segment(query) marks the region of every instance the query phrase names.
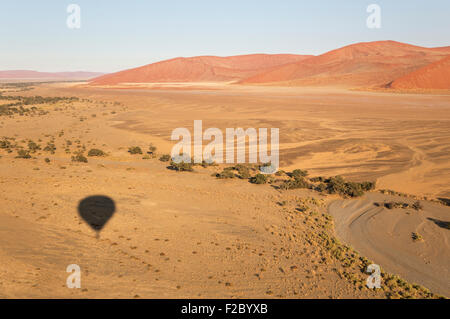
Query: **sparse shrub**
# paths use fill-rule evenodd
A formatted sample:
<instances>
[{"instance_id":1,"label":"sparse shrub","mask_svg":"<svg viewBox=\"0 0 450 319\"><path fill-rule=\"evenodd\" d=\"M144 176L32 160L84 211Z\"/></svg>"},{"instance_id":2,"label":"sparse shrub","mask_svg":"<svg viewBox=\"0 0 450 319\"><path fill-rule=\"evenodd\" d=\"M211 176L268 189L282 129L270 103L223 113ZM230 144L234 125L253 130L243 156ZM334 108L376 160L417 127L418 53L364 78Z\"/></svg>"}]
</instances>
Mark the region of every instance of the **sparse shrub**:
<instances>
[{"instance_id":1,"label":"sparse shrub","mask_svg":"<svg viewBox=\"0 0 450 319\"><path fill-rule=\"evenodd\" d=\"M99 157L106 156L106 153L103 151L99 149L90 149L88 153L88 156L91 157Z\"/></svg>"},{"instance_id":2,"label":"sparse shrub","mask_svg":"<svg viewBox=\"0 0 450 319\"><path fill-rule=\"evenodd\" d=\"M31 158L30 152L27 150L21 149L17 151L18 156L17 154L16 158L29 159Z\"/></svg>"},{"instance_id":3,"label":"sparse shrub","mask_svg":"<svg viewBox=\"0 0 450 319\"><path fill-rule=\"evenodd\" d=\"M233 168L228 167L228 168L223 169L223 171L217 174L215 174L216 178L221 179L231 179L235 177L235 175L233 171Z\"/></svg>"},{"instance_id":4,"label":"sparse shrub","mask_svg":"<svg viewBox=\"0 0 450 319\"><path fill-rule=\"evenodd\" d=\"M345 188L343 194L352 197L359 197L363 195L364 193L360 183L348 182L346 183L345 184Z\"/></svg>"},{"instance_id":5,"label":"sparse shrub","mask_svg":"<svg viewBox=\"0 0 450 319\"><path fill-rule=\"evenodd\" d=\"M267 175L261 174L256 174L255 176L251 177L249 181L254 184L266 184L268 182L268 178Z\"/></svg>"},{"instance_id":6,"label":"sparse shrub","mask_svg":"<svg viewBox=\"0 0 450 319\"><path fill-rule=\"evenodd\" d=\"M326 180L327 184L327 189L330 194L339 194L344 193L345 189L345 182L342 176L334 176L336 177L332 177Z\"/></svg>"},{"instance_id":7,"label":"sparse shrub","mask_svg":"<svg viewBox=\"0 0 450 319\"><path fill-rule=\"evenodd\" d=\"M138 146L131 146L133 147L129 147L128 152L133 155L138 154L143 154L142 149Z\"/></svg>"},{"instance_id":8,"label":"sparse shrub","mask_svg":"<svg viewBox=\"0 0 450 319\"><path fill-rule=\"evenodd\" d=\"M50 159L49 158L45 158L44 160L46 163L50 163Z\"/></svg>"},{"instance_id":9,"label":"sparse shrub","mask_svg":"<svg viewBox=\"0 0 450 319\"><path fill-rule=\"evenodd\" d=\"M418 201L416 201L411 207L416 210L419 211L417 210L422 210L423 208L422 204Z\"/></svg>"},{"instance_id":10,"label":"sparse shrub","mask_svg":"<svg viewBox=\"0 0 450 319\"><path fill-rule=\"evenodd\" d=\"M5 138L1 140L0 141L0 148L3 149L8 149L12 147L12 145L10 141Z\"/></svg>"},{"instance_id":11,"label":"sparse shrub","mask_svg":"<svg viewBox=\"0 0 450 319\"><path fill-rule=\"evenodd\" d=\"M156 153L157 147L152 144L150 144L148 153L151 154L153 154L155 151Z\"/></svg>"},{"instance_id":12,"label":"sparse shrub","mask_svg":"<svg viewBox=\"0 0 450 319\"><path fill-rule=\"evenodd\" d=\"M414 208L415 210L414 205L416 204L411 205L407 203L403 202L387 202L383 204L377 203L373 203L377 206L383 206L388 209L400 208L401 209Z\"/></svg>"},{"instance_id":13,"label":"sparse shrub","mask_svg":"<svg viewBox=\"0 0 450 319\"><path fill-rule=\"evenodd\" d=\"M203 160L201 164L202 167L205 168L212 166L218 166L215 162L211 162L205 161Z\"/></svg>"},{"instance_id":14,"label":"sparse shrub","mask_svg":"<svg viewBox=\"0 0 450 319\"><path fill-rule=\"evenodd\" d=\"M169 162L167 161L171 160L171 156L167 154L162 155L159 159L159 160L163 162Z\"/></svg>"},{"instance_id":15,"label":"sparse shrub","mask_svg":"<svg viewBox=\"0 0 450 319\"><path fill-rule=\"evenodd\" d=\"M34 153L39 150L41 149L40 145L39 145L34 142L30 140L28 143L28 147L30 151L30 152Z\"/></svg>"},{"instance_id":16,"label":"sparse shrub","mask_svg":"<svg viewBox=\"0 0 450 319\"><path fill-rule=\"evenodd\" d=\"M320 182L324 182L326 179L324 177L320 176L316 177L314 177L310 178L310 181L314 183Z\"/></svg>"},{"instance_id":17,"label":"sparse shrub","mask_svg":"<svg viewBox=\"0 0 450 319\"><path fill-rule=\"evenodd\" d=\"M308 172L305 170L297 169L293 171L290 175L292 177L297 178L304 177L308 176Z\"/></svg>"},{"instance_id":18,"label":"sparse shrub","mask_svg":"<svg viewBox=\"0 0 450 319\"><path fill-rule=\"evenodd\" d=\"M310 188L310 186L309 184L304 177L297 176L299 177L286 181L285 181L280 185L280 189L282 189L286 190L293 189Z\"/></svg>"},{"instance_id":19,"label":"sparse shrub","mask_svg":"<svg viewBox=\"0 0 450 319\"><path fill-rule=\"evenodd\" d=\"M376 185L372 182L357 183L355 182L346 182L342 176L334 176L324 181L327 183L327 189L330 194L338 194L345 197L349 196L352 197L358 197L363 195L365 190L372 190Z\"/></svg>"},{"instance_id":20,"label":"sparse shrub","mask_svg":"<svg viewBox=\"0 0 450 319\"><path fill-rule=\"evenodd\" d=\"M414 242L422 241L424 240L422 236L420 234L413 232L411 236Z\"/></svg>"},{"instance_id":21,"label":"sparse shrub","mask_svg":"<svg viewBox=\"0 0 450 319\"><path fill-rule=\"evenodd\" d=\"M274 174L277 176L282 176L286 175L286 172L283 170L279 170Z\"/></svg>"},{"instance_id":22,"label":"sparse shrub","mask_svg":"<svg viewBox=\"0 0 450 319\"><path fill-rule=\"evenodd\" d=\"M171 161L170 165L168 168L173 170L180 171L193 171L193 167L192 163L180 162L182 163L177 163L173 161Z\"/></svg>"},{"instance_id":23,"label":"sparse shrub","mask_svg":"<svg viewBox=\"0 0 450 319\"><path fill-rule=\"evenodd\" d=\"M327 185L324 183L320 183L315 189L317 190L315 191L321 192L325 192L327 189Z\"/></svg>"},{"instance_id":24,"label":"sparse shrub","mask_svg":"<svg viewBox=\"0 0 450 319\"><path fill-rule=\"evenodd\" d=\"M84 154L80 152L76 154L77 155L72 156L72 161L74 162L78 162L87 163L88 161L88 159L83 155Z\"/></svg>"},{"instance_id":25,"label":"sparse shrub","mask_svg":"<svg viewBox=\"0 0 450 319\"><path fill-rule=\"evenodd\" d=\"M248 167L242 164L239 164L235 166L234 169L238 171L238 177L241 179L249 179L251 176L250 171Z\"/></svg>"},{"instance_id":26,"label":"sparse shrub","mask_svg":"<svg viewBox=\"0 0 450 319\"><path fill-rule=\"evenodd\" d=\"M374 182L367 181L365 182L360 183L361 187L362 190L365 191L370 191L375 189L376 183Z\"/></svg>"},{"instance_id":27,"label":"sparse shrub","mask_svg":"<svg viewBox=\"0 0 450 319\"><path fill-rule=\"evenodd\" d=\"M54 143L50 142L48 142L46 148L45 146L44 151L49 152L52 154L54 154L56 150L56 147Z\"/></svg>"}]
</instances>

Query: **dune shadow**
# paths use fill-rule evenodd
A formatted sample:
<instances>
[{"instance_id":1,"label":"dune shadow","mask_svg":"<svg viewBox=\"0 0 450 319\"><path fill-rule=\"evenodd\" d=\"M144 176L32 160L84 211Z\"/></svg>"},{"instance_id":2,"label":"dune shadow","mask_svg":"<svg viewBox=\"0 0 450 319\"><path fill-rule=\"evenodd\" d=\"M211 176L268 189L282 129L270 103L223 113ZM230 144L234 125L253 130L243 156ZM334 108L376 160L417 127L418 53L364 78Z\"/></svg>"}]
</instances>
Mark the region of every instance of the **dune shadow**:
<instances>
[{"instance_id":1,"label":"dune shadow","mask_svg":"<svg viewBox=\"0 0 450 319\"><path fill-rule=\"evenodd\" d=\"M433 222L438 226L442 228L450 230L450 221L444 221L436 219L429 217L427 219Z\"/></svg>"},{"instance_id":2,"label":"dune shadow","mask_svg":"<svg viewBox=\"0 0 450 319\"><path fill-rule=\"evenodd\" d=\"M438 198L438 200L439 200L444 204L447 206L450 206L450 199L448 198Z\"/></svg>"},{"instance_id":3,"label":"dune shadow","mask_svg":"<svg viewBox=\"0 0 450 319\"><path fill-rule=\"evenodd\" d=\"M276 190L281 190L281 187L278 185L271 184L270 187L271 187Z\"/></svg>"},{"instance_id":4,"label":"dune shadow","mask_svg":"<svg viewBox=\"0 0 450 319\"><path fill-rule=\"evenodd\" d=\"M79 216L95 231L99 234L99 233L110 219L115 212L116 208L115 202L109 197L101 195L93 195L85 198L79 202L78 209Z\"/></svg>"}]
</instances>

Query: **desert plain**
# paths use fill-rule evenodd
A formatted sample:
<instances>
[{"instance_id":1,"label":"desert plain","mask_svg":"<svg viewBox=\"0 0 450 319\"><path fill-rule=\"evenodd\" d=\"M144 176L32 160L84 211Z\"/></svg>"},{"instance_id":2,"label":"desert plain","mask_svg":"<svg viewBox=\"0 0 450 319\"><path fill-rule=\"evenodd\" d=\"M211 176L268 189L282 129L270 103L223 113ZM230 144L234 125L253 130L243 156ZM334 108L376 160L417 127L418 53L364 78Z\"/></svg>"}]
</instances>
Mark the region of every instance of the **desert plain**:
<instances>
[{"instance_id":1,"label":"desert plain","mask_svg":"<svg viewBox=\"0 0 450 319\"><path fill-rule=\"evenodd\" d=\"M450 195L450 95L444 92L424 94L362 91L336 87L273 87L218 83L163 84L120 88L91 87L83 83L34 83L21 86L2 86L3 96L76 97L37 104L35 111L0 116L0 135L3 139L0 162L0 298L433 298L450 295L450 209L447 205ZM284 190L276 186L289 178L286 173L274 175L271 183L256 185L243 178L215 178L228 165L194 166L192 173L167 169L169 163L159 160L162 155L169 154L174 142L170 140L171 131L179 127L192 129L194 120L202 119L204 127L280 128L280 162L282 171L307 170L310 177L340 175L350 182L375 181L375 189L355 199L305 188ZM79 216L77 208L81 200L94 194L107 196L115 202L116 212L98 234ZM382 266L382 288L373 290L366 287L366 268L371 262ZM77 263L81 269L81 289L68 289L66 266ZM104 156L86 156L91 149L102 149ZM130 154L129 147L141 146L142 154ZM82 152L88 161L73 161L73 156ZM404 203L404 207L388 207L387 203ZM157 147L156 151L146 154L150 144ZM413 208L418 201L420 209Z\"/></svg>"}]
</instances>

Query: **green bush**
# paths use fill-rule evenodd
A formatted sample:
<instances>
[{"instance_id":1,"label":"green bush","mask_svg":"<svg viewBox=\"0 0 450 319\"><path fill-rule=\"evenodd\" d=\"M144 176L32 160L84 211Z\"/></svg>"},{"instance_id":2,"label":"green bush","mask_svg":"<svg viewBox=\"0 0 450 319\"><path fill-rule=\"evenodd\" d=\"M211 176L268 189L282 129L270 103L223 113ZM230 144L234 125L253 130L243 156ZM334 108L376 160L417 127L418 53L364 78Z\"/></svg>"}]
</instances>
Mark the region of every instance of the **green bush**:
<instances>
[{"instance_id":1,"label":"green bush","mask_svg":"<svg viewBox=\"0 0 450 319\"><path fill-rule=\"evenodd\" d=\"M239 164L234 167L234 168L238 173L238 177L241 179L249 179L251 176L250 171L248 167L242 164Z\"/></svg>"},{"instance_id":2,"label":"green bush","mask_svg":"<svg viewBox=\"0 0 450 319\"><path fill-rule=\"evenodd\" d=\"M369 191L374 190L376 185L375 182L363 182L360 184L363 191Z\"/></svg>"},{"instance_id":3,"label":"green bush","mask_svg":"<svg viewBox=\"0 0 450 319\"><path fill-rule=\"evenodd\" d=\"M147 153L152 154L153 154L155 151L156 153L157 147L152 144L150 144L149 148L149 152Z\"/></svg>"},{"instance_id":4,"label":"green bush","mask_svg":"<svg viewBox=\"0 0 450 319\"><path fill-rule=\"evenodd\" d=\"M294 170L291 174L290 173L291 177L297 178L304 177L308 176L308 172L305 170L298 169Z\"/></svg>"},{"instance_id":5,"label":"green bush","mask_svg":"<svg viewBox=\"0 0 450 319\"><path fill-rule=\"evenodd\" d=\"M414 208L414 206L404 202L386 202L383 204L377 203L373 203L377 206L383 206L388 209L403 209Z\"/></svg>"},{"instance_id":6,"label":"green bush","mask_svg":"<svg viewBox=\"0 0 450 319\"><path fill-rule=\"evenodd\" d=\"M349 196L352 197L358 197L364 194L363 184L361 183L350 182L346 182L342 176L337 176L329 178L326 182L327 184L327 189L330 194L338 194L345 197ZM372 184L366 182L364 187L367 189L371 188Z\"/></svg>"},{"instance_id":7,"label":"green bush","mask_svg":"<svg viewBox=\"0 0 450 319\"><path fill-rule=\"evenodd\" d=\"M52 154L54 154L56 150L56 147L54 143L50 142L48 142L46 148L45 146L44 151L49 152Z\"/></svg>"},{"instance_id":8,"label":"green bush","mask_svg":"<svg viewBox=\"0 0 450 319\"><path fill-rule=\"evenodd\" d=\"M280 185L280 189L289 190L289 189L293 189L310 188L310 186L309 184L304 177L297 177L295 178L284 182Z\"/></svg>"},{"instance_id":9,"label":"green bush","mask_svg":"<svg viewBox=\"0 0 450 319\"><path fill-rule=\"evenodd\" d=\"M179 163L175 163L174 161L171 161L170 165L168 168L173 170L180 171L193 171L193 167L192 163L187 163L183 162Z\"/></svg>"},{"instance_id":10,"label":"green bush","mask_svg":"<svg viewBox=\"0 0 450 319\"><path fill-rule=\"evenodd\" d=\"M0 140L0 148L3 149L8 149L12 147L12 145L10 141L5 138L2 140Z\"/></svg>"},{"instance_id":11,"label":"green bush","mask_svg":"<svg viewBox=\"0 0 450 319\"><path fill-rule=\"evenodd\" d=\"M99 149L90 149L88 153L88 156L91 157L99 157L106 156L106 153L103 151Z\"/></svg>"},{"instance_id":12,"label":"green bush","mask_svg":"<svg viewBox=\"0 0 450 319\"><path fill-rule=\"evenodd\" d=\"M256 174L255 176L251 177L249 181L254 184L266 184L268 182L268 178L267 175L261 174Z\"/></svg>"},{"instance_id":13,"label":"green bush","mask_svg":"<svg viewBox=\"0 0 450 319\"><path fill-rule=\"evenodd\" d=\"M49 158L45 158L44 160L46 163L50 163L50 159Z\"/></svg>"},{"instance_id":14,"label":"green bush","mask_svg":"<svg viewBox=\"0 0 450 319\"><path fill-rule=\"evenodd\" d=\"M162 155L159 159L159 160L163 162L169 162L167 161L171 160L171 156L167 154Z\"/></svg>"},{"instance_id":15,"label":"green bush","mask_svg":"<svg viewBox=\"0 0 450 319\"><path fill-rule=\"evenodd\" d=\"M363 195L364 193L360 183L348 182L346 183L345 184L345 189L344 194L349 196L352 197L359 197Z\"/></svg>"},{"instance_id":16,"label":"green bush","mask_svg":"<svg viewBox=\"0 0 450 319\"><path fill-rule=\"evenodd\" d=\"M345 181L343 177L341 176L336 176L334 177L330 177L330 178L326 180L327 185L327 189L330 194L340 194L344 192L345 190Z\"/></svg>"},{"instance_id":17,"label":"green bush","mask_svg":"<svg viewBox=\"0 0 450 319\"><path fill-rule=\"evenodd\" d=\"M213 166L217 166L219 165L214 162L205 161L203 160L201 164L202 167L205 168Z\"/></svg>"},{"instance_id":18,"label":"green bush","mask_svg":"<svg viewBox=\"0 0 450 319\"><path fill-rule=\"evenodd\" d=\"M422 241L424 240L422 236L418 233L413 232L411 235L413 241L415 242Z\"/></svg>"},{"instance_id":19,"label":"green bush","mask_svg":"<svg viewBox=\"0 0 450 319\"><path fill-rule=\"evenodd\" d=\"M137 154L143 154L142 149L138 146L131 146L133 147L129 147L128 151L129 153L134 155Z\"/></svg>"},{"instance_id":20,"label":"green bush","mask_svg":"<svg viewBox=\"0 0 450 319\"><path fill-rule=\"evenodd\" d=\"M317 190L315 191L321 192L325 192L327 189L327 185L324 183L320 183L315 189Z\"/></svg>"},{"instance_id":21,"label":"green bush","mask_svg":"<svg viewBox=\"0 0 450 319\"><path fill-rule=\"evenodd\" d=\"M283 176L287 173L283 170L280 170L276 172L275 175L278 176Z\"/></svg>"},{"instance_id":22,"label":"green bush","mask_svg":"<svg viewBox=\"0 0 450 319\"><path fill-rule=\"evenodd\" d=\"M30 152L27 150L26 150L21 149L17 151L18 156L17 154L16 158L29 159L31 158Z\"/></svg>"},{"instance_id":23,"label":"green bush","mask_svg":"<svg viewBox=\"0 0 450 319\"><path fill-rule=\"evenodd\" d=\"M34 153L39 150L41 149L40 145L39 145L34 142L30 140L28 143L28 147L30 151L30 152Z\"/></svg>"},{"instance_id":24,"label":"green bush","mask_svg":"<svg viewBox=\"0 0 450 319\"><path fill-rule=\"evenodd\" d=\"M235 175L233 171L233 168L224 168L223 171L215 175L217 179L231 179L235 177Z\"/></svg>"},{"instance_id":25,"label":"green bush","mask_svg":"<svg viewBox=\"0 0 450 319\"><path fill-rule=\"evenodd\" d=\"M88 160L81 152L79 153L78 153L74 156L72 156L72 161L74 162L78 162L87 163L88 161Z\"/></svg>"}]
</instances>

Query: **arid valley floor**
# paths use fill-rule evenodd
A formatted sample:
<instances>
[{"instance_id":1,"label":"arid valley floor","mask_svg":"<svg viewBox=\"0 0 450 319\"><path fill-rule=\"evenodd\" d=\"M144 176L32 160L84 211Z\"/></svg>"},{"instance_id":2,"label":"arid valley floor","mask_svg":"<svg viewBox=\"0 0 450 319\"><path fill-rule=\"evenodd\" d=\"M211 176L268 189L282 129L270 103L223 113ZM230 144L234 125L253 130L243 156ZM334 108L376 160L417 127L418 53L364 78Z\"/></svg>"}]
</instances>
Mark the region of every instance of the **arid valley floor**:
<instances>
[{"instance_id":1,"label":"arid valley floor","mask_svg":"<svg viewBox=\"0 0 450 319\"><path fill-rule=\"evenodd\" d=\"M35 110L0 116L0 135L3 139L0 151L0 298L179 298L431 298L450 295L450 207L446 206L450 197L450 95L358 91L339 88L302 88L231 85L118 89L89 87L81 83L43 83L25 88L2 86L3 96L77 97L38 104ZM287 172L297 169L307 170L310 176L342 176L351 182L376 181L376 189L357 199L350 199L309 189L280 190L276 185L289 177L273 176L274 184L256 185L240 178L218 179L211 175L221 172L225 165L207 167L195 166L193 172L179 172L167 169L168 163L159 160L160 155L169 154L174 143L170 139L172 130L179 127L192 129L193 121L202 119L204 127L280 128L280 167ZM107 195L116 203L116 212L97 238L94 231L78 216L77 207L81 199L93 195ZM382 288L374 291L366 288L366 267L373 261L384 270ZM68 289L66 266L79 264L82 272L82 289ZM79 151L86 153L92 148L104 150L106 157L88 157L87 164L70 160ZM19 151L30 149L30 140L38 145L29 152L30 158L17 158ZM156 156L145 156L151 142L157 147ZM385 208L387 202L404 203L406 208ZM132 155L127 150L139 145L145 154ZM419 201L421 209L410 208Z\"/></svg>"}]
</instances>

